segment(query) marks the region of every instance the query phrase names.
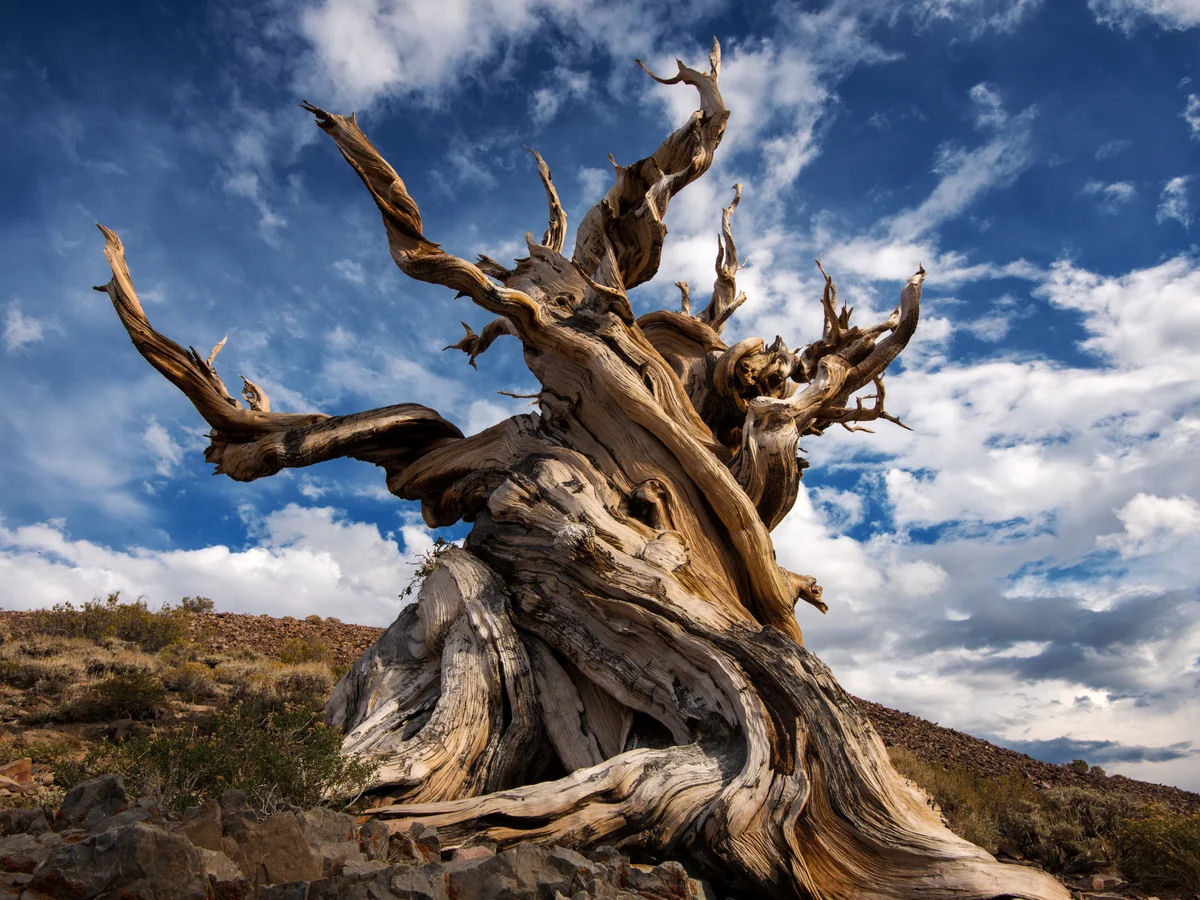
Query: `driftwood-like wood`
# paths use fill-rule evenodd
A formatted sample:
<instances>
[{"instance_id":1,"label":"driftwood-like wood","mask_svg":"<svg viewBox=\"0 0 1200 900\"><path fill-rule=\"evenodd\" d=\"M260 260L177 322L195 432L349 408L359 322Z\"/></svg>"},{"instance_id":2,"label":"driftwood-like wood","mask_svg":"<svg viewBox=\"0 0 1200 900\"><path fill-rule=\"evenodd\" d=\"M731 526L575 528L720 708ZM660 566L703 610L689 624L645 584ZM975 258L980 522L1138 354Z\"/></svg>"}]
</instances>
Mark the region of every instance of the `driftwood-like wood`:
<instances>
[{"instance_id":1,"label":"driftwood-like wood","mask_svg":"<svg viewBox=\"0 0 1200 900\"><path fill-rule=\"evenodd\" d=\"M823 335L800 350L756 339L725 344L721 330L742 302L732 222L741 187L723 213L711 300L693 316L690 288L681 282L681 309L635 317L626 292L658 271L669 199L709 168L729 117L718 90L719 48L715 43L707 72L684 66L662 84L687 84L699 93L699 109L649 157L615 169L613 187L581 220L571 257L562 255L567 221L544 159L533 152L548 201L548 228L511 269L482 256L475 264L452 255L424 235L418 205L354 120L304 104L363 182L381 213L392 258L406 275L459 292L497 317L478 335L470 328L455 345L472 363L500 335L514 336L540 386L538 409L467 437L433 411L411 403L339 417L275 413L261 389L247 381L244 407L226 391L209 358L184 349L151 328L135 295L118 236L102 228L114 278L104 287L140 353L188 396L213 429L207 459L232 478L246 480L344 455L381 465L393 494L418 501L430 526L472 521L470 536L431 559L419 596L339 683L327 707L327 720L345 732L345 752L378 757L374 815L403 829L415 821L434 824L450 847L480 836L500 844L539 839L583 848L605 842L688 859L732 888L799 897L1065 898L1067 893L1044 873L1001 863L947 831L926 795L895 772L876 733L825 667L803 644L794 609L800 599L825 609L816 580L779 567L769 533L794 504L805 462L797 457L800 437L895 417L884 411L883 373L912 337L919 315L923 269L907 280L894 314L871 327L854 326L826 276Z\"/></svg>"}]
</instances>

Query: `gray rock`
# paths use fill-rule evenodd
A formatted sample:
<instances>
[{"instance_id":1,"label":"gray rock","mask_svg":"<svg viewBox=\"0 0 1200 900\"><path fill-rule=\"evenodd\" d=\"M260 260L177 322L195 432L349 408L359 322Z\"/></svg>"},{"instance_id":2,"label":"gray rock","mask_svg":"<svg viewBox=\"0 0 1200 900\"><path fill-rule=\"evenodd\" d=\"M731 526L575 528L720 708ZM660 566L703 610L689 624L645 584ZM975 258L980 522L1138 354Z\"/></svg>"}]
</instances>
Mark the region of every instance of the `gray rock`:
<instances>
[{"instance_id":1,"label":"gray rock","mask_svg":"<svg viewBox=\"0 0 1200 900\"><path fill-rule=\"evenodd\" d=\"M140 822L157 826L162 824L162 818L155 809L139 806L135 806L111 816L99 818L90 815L86 824L86 831L92 834Z\"/></svg>"},{"instance_id":2,"label":"gray rock","mask_svg":"<svg viewBox=\"0 0 1200 900\"><path fill-rule=\"evenodd\" d=\"M56 898L95 898L113 890L144 900L205 900L208 886L200 851L184 838L141 823L135 823L89 836L79 842L60 846L36 869L28 889Z\"/></svg>"},{"instance_id":3,"label":"gray rock","mask_svg":"<svg viewBox=\"0 0 1200 900\"><path fill-rule=\"evenodd\" d=\"M357 824L353 817L322 807L318 807L303 813L300 819L311 850L322 866L322 874L326 876L339 874L347 866L362 866L368 862L360 847L357 837ZM373 871L370 869L360 869L357 871Z\"/></svg>"},{"instance_id":4,"label":"gray rock","mask_svg":"<svg viewBox=\"0 0 1200 900\"><path fill-rule=\"evenodd\" d=\"M603 873L603 868L571 850L560 847L545 847L529 844L522 844L490 857L452 861L444 867L446 886L451 896L477 898L481 900L519 900L530 897L551 897L556 890L569 897L580 891L592 892Z\"/></svg>"},{"instance_id":5,"label":"gray rock","mask_svg":"<svg viewBox=\"0 0 1200 900\"><path fill-rule=\"evenodd\" d=\"M13 834L0 839L0 869L7 872L31 873L59 846L63 843L63 839L56 833L47 831L39 835L27 834Z\"/></svg>"},{"instance_id":6,"label":"gray rock","mask_svg":"<svg viewBox=\"0 0 1200 900\"><path fill-rule=\"evenodd\" d=\"M258 823L251 819L224 819L225 838L222 842L223 851L231 857L250 881L259 885L269 885L311 881L323 877L324 873L321 862L311 851L296 814L285 812L271 816Z\"/></svg>"},{"instance_id":7,"label":"gray rock","mask_svg":"<svg viewBox=\"0 0 1200 900\"><path fill-rule=\"evenodd\" d=\"M4 835L23 834L42 834L50 830L50 825L42 808L9 808L0 810L0 834Z\"/></svg>"},{"instance_id":8,"label":"gray rock","mask_svg":"<svg viewBox=\"0 0 1200 900\"><path fill-rule=\"evenodd\" d=\"M131 804L126 793L122 776L114 774L107 774L78 784L67 793L55 817L55 824L61 827L65 826L88 827L96 822L110 817L129 808Z\"/></svg>"},{"instance_id":9,"label":"gray rock","mask_svg":"<svg viewBox=\"0 0 1200 900\"><path fill-rule=\"evenodd\" d=\"M245 881L242 873L238 866L225 853L199 847L206 875L215 883L235 883Z\"/></svg>"},{"instance_id":10,"label":"gray rock","mask_svg":"<svg viewBox=\"0 0 1200 900\"><path fill-rule=\"evenodd\" d=\"M376 819L370 819L360 827L358 833L360 848L369 860L378 860L389 861L389 845L391 837L391 830L382 822Z\"/></svg>"},{"instance_id":11,"label":"gray rock","mask_svg":"<svg viewBox=\"0 0 1200 900\"><path fill-rule=\"evenodd\" d=\"M173 830L188 839L197 847L217 852L223 851L222 838L222 820L220 803L215 799L210 799L200 806L188 810Z\"/></svg>"}]
</instances>

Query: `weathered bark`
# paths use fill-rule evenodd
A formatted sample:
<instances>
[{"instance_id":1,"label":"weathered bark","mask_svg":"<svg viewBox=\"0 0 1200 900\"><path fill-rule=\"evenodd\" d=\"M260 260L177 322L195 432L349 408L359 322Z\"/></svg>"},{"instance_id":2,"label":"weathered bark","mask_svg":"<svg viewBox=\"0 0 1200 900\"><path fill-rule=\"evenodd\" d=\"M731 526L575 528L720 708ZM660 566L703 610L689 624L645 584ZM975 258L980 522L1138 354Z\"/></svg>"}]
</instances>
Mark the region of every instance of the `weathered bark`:
<instances>
[{"instance_id":1,"label":"weathered bark","mask_svg":"<svg viewBox=\"0 0 1200 900\"><path fill-rule=\"evenodd\" d=\"M190 398L214 428L208 459L243 481L342 455L384 466L391 492L418 501L429 524L475 523L463 547L448 547L432 561L418 598L341 681L327 707L327 721L345 731L345 752L378 757L375 815L402 828L416 820L436 825L451 846L481 834L501 844L541 839L582 847L608 842L689 858L733 887L800 897L1066 897L1044 873L1002 864L946 830L924 794L893 771L879 738L824 665L803 646L793 607L801 599L825 609L816 580L778 567L769 533L794 504L804 463L796 457L800 436L884 418L882 373L910 339L918 321L923 269L907 281L895 314L871 328L853 327L826 278L824 334L800 352L756 339L726 345L720 331L742 301L731 221L741 188L723 214L712 300L695 316L684 284L682 310L634 318L626 291L655 276L666 231L662 218L671 197L709 168L728 116L718 91L719 49L715 44L707 73L679 65L678 81L698 89L701 108L650 157L615 169L614 185L581 222L572 258L561 255L567 222L544 160L534 153L549 206L549 228L512 270L484 257L474 264L447 253L424 235L418 205L353 120L306 105L362 180L381 212L393 260L410 277L455 289L498 318L452 345L474 360L500 334L516 336L541 387L539 409L467 438L430 409L409 404L336 418L272 414L261 390L247 383L248 411L229 396L211 364L153 331L136 300L118 238L105 230L114 277L106 289L139 351ZM870 383L877 387L870 407L855 395Z\"/></svg>"}]
</instances>

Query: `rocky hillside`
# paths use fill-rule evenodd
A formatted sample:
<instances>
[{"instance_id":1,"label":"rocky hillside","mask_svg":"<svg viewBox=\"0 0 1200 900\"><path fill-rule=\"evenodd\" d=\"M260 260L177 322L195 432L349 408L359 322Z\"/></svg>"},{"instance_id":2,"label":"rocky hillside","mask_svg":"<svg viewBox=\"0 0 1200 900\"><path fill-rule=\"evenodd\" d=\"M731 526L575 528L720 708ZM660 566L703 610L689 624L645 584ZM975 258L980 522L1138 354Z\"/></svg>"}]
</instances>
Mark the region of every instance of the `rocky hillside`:
<instances>
[{"instance_id":1,"label":"rocky hillside","mask_svg":"<svg viewBox=\"0 0 1200 900\"><path fill-rule=\"evenodd\" d=\"M354 775L335 768L337 736L322 732L316 709L339 675L383 630L312 616L303 620L202 611L158 613L112 600L54 618L27 612L0 612L0 873L0 889L29 898L97 896L119 888L140 896L185 896L151 889L160 879L198 897L480 896L479 884L505 884L511 896L561 896L700 897L728 895L694 879L677 863L658 860L633 862L613 852L585 858L562 848L516 848L499 853L486 844L442 854L435 833L386 835L363 820L312 807L330 783ZM859 700L902 771L934 795L956 831L1004 857L1048 868L1082 897L1189 897L1200 879L1200 795L1116 776L1055 766L868 701ZM297 768L330 772L325 782L279 781L277 774L306 753ZM237 790L229 791L230 756L239 754ZM178 872L159 871L163 853L182 861ZM1166 858L1182 850L1183 868ZM284 847L308 848L289 857Z\"/></svg>"}]
</instances>

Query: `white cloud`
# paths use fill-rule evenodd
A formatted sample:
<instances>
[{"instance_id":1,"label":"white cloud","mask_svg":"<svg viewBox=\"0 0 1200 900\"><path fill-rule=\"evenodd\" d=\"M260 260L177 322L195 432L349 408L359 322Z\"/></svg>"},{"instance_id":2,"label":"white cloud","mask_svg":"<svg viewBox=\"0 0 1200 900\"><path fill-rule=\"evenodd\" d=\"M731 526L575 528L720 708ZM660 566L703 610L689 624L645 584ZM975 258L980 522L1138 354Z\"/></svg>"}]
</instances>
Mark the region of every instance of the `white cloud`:
<instances>
[{"instance_id":1,"label":"white cloud","mask_svg":"<svg viewBox=\"0 0 1200 900\"><path fill-rule=\"evenodd\" d=\"M1010 739L1107 738L1136 731L1143 744L1200 743L1200 729L1186 717L1200 618L1193 593L1200 576L1200 474L1192 463L1200 422L1200 263L1181 257L1118 277L1101 276L1063 261L1052 267L1025 307L1044 302L1079 313L1085 328L1084 346L1101 357L1099 368L1071 367L1045 357L925 365L917 354L889 382L890 407L916 430L805 439L815 473L834 465L843 474L860 472L854 491L871 504L870 537L859 541L835 531L847 527L841 489L812 490L775 532L781 564L816 576L826 587L827 618L798 613L810 646L831 663L846 688L962 729L995 733ZM1194 762L1110 764L1109 770L1200 787ZM1072 703L1083 692L1099 699L1085 708Z\"/></svg>"},{"instance_id":2,"label":"white cloud","mask_svg":"<svg viewBox=\"0 0 1200 900\"><path fill-rule=\"evenodd\" d=\"M984 144L971 149L950 145L940 147L933 171L941 177L930 195L916 208L897 214L888 224L888 232L893 240L915 240L947 220L960 214L981 195L995 188L1009 184L1032 163L1032 124L1037 111L1031 107L1012 117L1009 125ZM1000 114L987 100L972 96L978 115L992 121Z\"/></svg>"},{"instance_id":3,"label":"white cloud","mask_svg":"<svg viewBox=\"0 0 1200 900\"><path fill-rule=\"evenodd\" d=\"M1096 198L1101 208L1106 212L1113 214L1117 214L1122 206L1131 201L1136 196L1137 191L1134 185L1124 181L1105 184L1101 181L1091 180L1086 183L1082 189L1084 195Z\"/></svg>"},{"instance_id":4,"label":"white cloud","mask_svg":"<svg viewBox=\"0 0 1200 900\"><path fill-rule=\"evenodd\" d=\"M1120 277L1099 276L1064 261L1054 265L1040 290L1055 306L1082 312L1084 329L1090 335L1080 346L1105 356L1123 369L1130 371L1148 371L1161 365L1175 369L1177 374L1164 373L1169 383L1200 376L1196 353L1200 343L1200 305L1195 302L1200 295L1200 270L1190 257L1180 256L1150 268L1139 270Z\"/></svg>"},{"instance_id":5,"label":"white cloud","mask_svg":"<svg viewBox=\"0 0 1200 900\"><path fill-rule=\"evenodd\" d=\"M1096 541L1100 546L1118 549L1123 557L1140 556L1150 553L1161 553L1178 547L1182 540L1200 535L1200 503L1188 495L1166 497L1140 492L1114 512L1125 528L1121 533L1099 536Z\"/></svg>"},{"instance_id":6,"label":"white cloud","mask_svg":"<svg viewBox=\"0 0 1200 900\"><path fill-rule=\"evenodd\" d=\"M165 427L160 424L156 417L151 416L142 436L145 444L154 458L155 470L159 476L168 477L173 474L175 468L182 459L183 449L172 437Z\"/></svg>"},{"instance_id":7,"label":"white cloud","mask_svg":"<svg viewBox=\"0 0 1200 900\"><path fill-rule=\"evenodd\" d=\"M1002 127L1007 121L1008 117L1000 97L993 86L986 83L978 83L970 89L969 96L976 108L975 115L975 123L978 128L985 129L992 129Z\"/></svg>"},{"instance_id":8,"label":"white cloud","mask_svg":"<svg viewBox=\"0 0 1200 900\"><path fill-rule=\"evenodd\" d=\"M44 340L46 331L56 327L53 320L39 319L23 313L18 302L14 300L9 303L5 317L4 340L6 350L10 353L17 351L29 345Z\"/></svg>"},{"instance_id":9,"label":"white cloud","mask_svg":"<svg viewBox=\"0 0 1200 900\"><path fill-rule=\"evenodd\" d=\"M0 523L0 574L9 595L26 608L46 607L60 602L79 602L118 590L131 597L144 596L152 606L198 593L213 598L219 610L302 616L313 612L365 624L390 624L402 604L397 598L415 574L413 562L432 547L432 537L418 525L402 525L403 551L374 525L346 520L335 510L327 507L307 508L291 504L262 517L249 512L249 529L256 542L241 551L220 545L193 550L152 550L140 547L118 550L70 538L62 523L47 523L10 529Z\"/></svg>"},{"instance_id":10,"label":"white cloud","mask_svg":"<svg viewBox=\"0 0 1200 900\"><path fill-rule=\"evenodd\" d=\"M921 18L953 20L964 24L972 37L979 37L988 32L1008 33L1014 30L1029 16L1036 12L1042 5L1042 0L918 0L913 6L916 16Z\"/></svg>"},{"instance_id":11,"label":"white cloud","mask_svg":"<svg viewBox=\"0 0 1200 900\"><path fill-rule=\"evenodd\" d=\"M1125 139L1114 139L1107 141L1098 148L1095 153L1095 159L1099 161L1115 158L1128 150L1132 145L1132 141Z\"/></svg>"},{"instance_id":12,"label":"white cloud","mask_svg":"<svg viewBox=\"0 0 1200 900\"><path fill-rule=\"evenodd\" d=\"M530 113L535 125L540 127L550 122L557 114L563 103L569 100L577 102L583 99L591 88L590 77L585 73L572 71L560 65L550 72L546 78L548 83L535 89L530 98Z\"/></svg>"},{"instance_id":13,"label":"white cloud","mask_svg":"<svg viewBox=\"0 0 1200 900\"><path fill-rule=\"evenodd\" d=\"M1131 32L1146 20L1166 29L1183 30L1200 25L1200 0L1089 0L1088 6L1100 24Z\"/></svg>"},{"instance_id":14,"label":"white cloud","mask_svg":"<svg viewBox=\"0 0 1200 900\"><path fill-rule=\"evenodd\" d=\"M1188 127L1192 140L1200 140L1200 95L1194 94L1189 94L1187 100L1185 108L1181 115Z\"/></svg>"},{"instance_id":15,"label":"white cloud","mask_svg":"<svg viewBox=\"0 0 1200 900\"><path fill-rule=\"evenodd\" d=\"M1176 221L1186 229L1190 226L1191 220L1190 200L1188 194L1188 186L1193 176L1187 175L1173 177L1165 183L1160 196L1160 200L1156 213L1156 219L1160 224L1170 221Z\"/></svg>"},{"instance_id":16,"label":"white cloud","mask_svg":"<svg viewBox=\"0 0 1200 900\"><path fill-rule=\"evenodd\" d=\"M361 263L355 260L344 258L335 261L332 265L339 275L351 283L362 286L365 282L365 274L364 269Z\"/></svg>"},{"instance_id":17,"label":"white cloud","mask_svg":"<svg viewBox=\"0 0 1200 900\"><path fill-rule=\"evenodd\" d=\"M611 169L607 170L593 167L580 167L576 173L577 180L580 185L584 203L589 206L598 201L604 194L615 178Z\"/></svg>"},{"instance_id":18,"label":"white cloud","mask_svg":"<svg viewBox=\"0 0 1200 900\"><path fill-rule=\"evenodd\" d=\"M248 199L258 212L260 234L270 244L278 240L278 232L287 222L286 218L274 208L269 200L258 173L244 169L228 173L223 181L223 186L231 195Z\"/></svg>"}]
</instances>

